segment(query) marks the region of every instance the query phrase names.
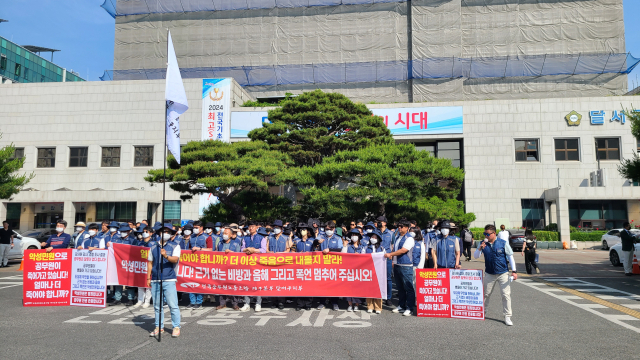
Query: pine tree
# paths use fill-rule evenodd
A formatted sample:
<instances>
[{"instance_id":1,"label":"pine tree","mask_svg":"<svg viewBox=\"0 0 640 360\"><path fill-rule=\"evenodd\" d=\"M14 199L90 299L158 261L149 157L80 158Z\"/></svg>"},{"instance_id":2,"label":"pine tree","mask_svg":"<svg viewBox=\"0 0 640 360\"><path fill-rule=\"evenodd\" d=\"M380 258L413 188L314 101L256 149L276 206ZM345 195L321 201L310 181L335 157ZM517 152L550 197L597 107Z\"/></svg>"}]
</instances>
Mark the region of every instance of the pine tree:
<instances>
[{"instance_id":1,"label":"pine tree","mask_svg":"<svg viewBox=\"0 0 640 360\"><path fill-rule=\"evenodd\" d=\"M34 178L34 174L17 174L24 164L24 158L14 158L15 150L15 146L11 144L0 149L0 199L9 199L20 191L28 182ZM0 139L2 136L0 133Z\"/></svg>"},{"instance_id":2,"label":"pine tree","mask_svg":"<svg viewBox=\"0 0 640 360\"><path fill-rule=\"evenodd\" d=\"M635 182L640 182L640 158L636 152L633 153L633 158L621 160L621 163L618 167L618 171L621 176L625 179L629 179ZM640 111L634 109L633 111L624 111L625 115L631 124L631 133L636 139L640 139Z\"/></svg>"}]
</instances>

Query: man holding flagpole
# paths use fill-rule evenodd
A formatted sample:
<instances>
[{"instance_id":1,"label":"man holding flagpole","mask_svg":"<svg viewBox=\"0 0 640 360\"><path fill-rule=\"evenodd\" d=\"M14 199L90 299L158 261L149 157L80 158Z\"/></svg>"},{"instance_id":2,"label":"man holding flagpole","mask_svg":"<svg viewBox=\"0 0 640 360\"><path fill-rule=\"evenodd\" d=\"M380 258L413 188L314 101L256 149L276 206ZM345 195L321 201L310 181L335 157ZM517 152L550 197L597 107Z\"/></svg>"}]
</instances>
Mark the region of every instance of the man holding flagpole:
<instances>
[{"instance_id":1,"label":"man holding flagpole","mask_svg":"<svg viewBox=\"0 0 640 360\"><path fill-rule=\"evenodd\" d=\"M177 268L180 256L180 249L179 245L167 242L171 237L172 228L170 224L165 224L164 212L166 189L166 162L167 152L164 148L163 216L162 240L149 251L149 258L147 286L152 288L155 313L155 330L151 332L149 336L158 336L158 341L162 338L164 314L161 304L165 298L170 308L173 327L172 337L178 337L180 333L180 313L177 304L176 278ZM174 156L178 164L180 164L180 137L179 116L188 110L188 103L172 41L170 31L168 31L167 50L167 67L165 97L166 103L165 146Z\"/></svg>"}]
</instances>

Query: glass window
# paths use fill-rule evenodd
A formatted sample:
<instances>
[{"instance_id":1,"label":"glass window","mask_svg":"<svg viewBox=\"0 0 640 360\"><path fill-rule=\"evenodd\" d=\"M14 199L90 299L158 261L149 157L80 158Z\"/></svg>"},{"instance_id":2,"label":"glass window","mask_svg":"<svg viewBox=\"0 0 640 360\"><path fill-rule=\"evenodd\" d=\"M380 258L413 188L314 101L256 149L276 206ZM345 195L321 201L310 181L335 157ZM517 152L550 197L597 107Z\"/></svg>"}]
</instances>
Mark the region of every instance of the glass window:
<instances>
[{"instance_id":1,"label":"glass window","mask_svg":"<svg viewBox=\"0 0 640 360\"><path fill-rule=\"evenodd\" d=\"M166 222L174 224L180 223L181 215L181 201L179 200L173 201L165 200L164 217Z\"/></svg>"},{"instance_id":2,"label":"glass window","mask_svg":"<svg viewBox=\"0 0 640 360\"><path fill-rule=\"evenodd\" d=\"M24 148L17 148L17 146L14 150L13 156L9 159L12 160L19 158L24 158Z\"/></svg>"},{"instance_id":3,"label":"glass window","mask_svg":"<svg viewBox=\"0 0 640 360\"><path fill-rule=\"evenodd\" d=\"M555 139L555 157L556 161L579 161L579 139Z\"/></svg>"},{"instance_id":4,"label":"glass window","mask_svg":"<svg viewBox=\"0 0 640 360\"><path fill-rule=\"evenodd\" d=\"M102 167L120 167L120 147L102 147L102 151L101 164Z\"/></svg>"},{"instance_id":5,"label":"glass window","mask_svg":"<svg viewBox=\"0 0 640 360\"><path fill-rule=\"evenodd\" d=\"M131 220L135 221L136 209L136 202L96 202L96 222L100 222L105 220L112 221L125 222Z\"/></svg>"},{"instance_id":6,"label":"glass window","mask_svg":"<svg viewBox=\"0 0 640 360\"><path fill-rule=\"evenodd\" d=\"M136 146L135 149L134 166L153 166L153 146Z\"/></svg>"},{"instance_id":7,"label":"glass window","mask_svg":"<svg viewBox=\"0 0 640 360\"><path fill-rule=\"evenodd\" d=\"M596 144L597 160L620 160L619 143L619 138L600 138L596 140Z\"/></svg>"},{"instance_id":8,"label":"glass window","mask_svg":"<svg viewBox=\"0 0 640 360\"><path fill-rule=\"evenodd\" d=\"M20 228L21 205L21 203L7 203L7 211L6 220L9 224L10 229L17 230Z\"/></svg>"},{"instance_id":9,"label":"glass window","mask_svg":"<svg viewBox=\"0 0 640 360\"><path fill-rule=\"evenodd\" d=\"M75 148L70 148L70 152L69 165L71 167L87 167L87 161L88 147L73 147Z\"/></svg>"},{"instance_id":10,"label":"glass window","mask_svg":"<svg viewBox=\"0 0 640 360\"><path fill-rule=\"evenodd\" d=\"M7 66L7 57L4 55L3 54L0 58L0 70L6 70Z\"/></svg>"},{"instance_id":11,"label":"glass window","mask_svg":"<svg viewBox=\"0 0 640 360\"><path fill-rule=\"evenodd\" d=\"M21 65L17 63L16 62L15 67L14 73L16 78L20 76L21 74Z\"/></svg>"},{"instance_id":12,"label":"glass window","mask_svg":"<svg viewBox=\"0 0 640 360\"><path fill-rule=\"evenodd\" d=\"M537 229L543 229L545 226L545 208L543 199L521 199L522 213L522 226L526 228Z\"/></svg>"},{"instance_id":13,"label":"glass window","mask_svg":"<svg viewBox=\"0 0 640 360\"><path fill-rule=\"evenodd\" d=\"M38 148L37 168L51 168L55 167L55 162L56 148Z\"/></svg>"},{"instance_id":14,"label":"glass window","mask_svg":"<svg viewBox=\"0 0 640 360\"><path fill-rule=\"evenodd\" d=\"M538 139L525 139L523 140L516 140L515 143L516 161L520 162L533 161L539 161L538 148Z\"/></svg>"}]
</instances>

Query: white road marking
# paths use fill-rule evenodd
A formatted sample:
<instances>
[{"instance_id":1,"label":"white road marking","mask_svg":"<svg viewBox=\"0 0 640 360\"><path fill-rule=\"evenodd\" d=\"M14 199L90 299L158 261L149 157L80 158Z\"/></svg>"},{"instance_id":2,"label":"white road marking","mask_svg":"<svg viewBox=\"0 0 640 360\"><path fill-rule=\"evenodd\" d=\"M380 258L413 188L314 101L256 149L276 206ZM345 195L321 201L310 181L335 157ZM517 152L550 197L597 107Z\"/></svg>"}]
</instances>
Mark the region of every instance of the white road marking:
<instances>
[{"instance_id":1,"label":"white road marking","mask_svg":"<svg viewBox=\"0 0 640 360\"><path fill-rule=\"evenodd\" d=\"M565 295L559 294L551 290L559 290L547 285L543 286L534 286L533 283L527 282L520 282L524 285L553 297L589 312L600 317L640 334L640 328L631 325L622 321L635 320L637 319L628 315L608 314L603 314L595 309L609 308L599 304L583 304L575 302L569 295ZM614 289L594 284L583 282L590 286L615 290ZM558 279L548 279L551 281L558 281ZM570 278L565 278L568 280L575 280ZM625 293L622 290L618 292ZM634 295L629 293L625 294ZM563 294L567 294L564 291Z\"/></svg>"},{"instance_id":2,"label":"white road marking","mask_svg":"<svg viewBox=\"0 0 640 360\"><path fill-rule=\"evenodd\" d=\"M12 287L19 286L21 285L10 285L6 286L0 287L0 289L10 288ZM0 285L2 285L1 283Z\"/></svg>"},{"instance_id":3,"label":"white road marking","mask_svg":"<svg viewBox=\"0 0 640 360\"><path fill-rule=\"evenodd\" d=\"M88 316L81 316L79 317L65 321L65 323L73 323L90 324L101 323L101 321L93 320L94 321L84 320L83 319L90 317Z\"/></svg>"}]
</instances>

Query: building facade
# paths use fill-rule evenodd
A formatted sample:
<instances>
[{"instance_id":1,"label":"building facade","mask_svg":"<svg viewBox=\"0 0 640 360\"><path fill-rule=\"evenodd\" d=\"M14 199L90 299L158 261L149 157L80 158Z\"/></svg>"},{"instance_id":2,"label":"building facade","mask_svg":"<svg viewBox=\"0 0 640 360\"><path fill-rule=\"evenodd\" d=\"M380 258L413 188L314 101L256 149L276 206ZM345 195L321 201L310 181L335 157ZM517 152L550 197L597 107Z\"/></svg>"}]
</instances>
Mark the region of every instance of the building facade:
<instances>
[{"instance_id":1,"label":"building facade","mask_svg":"<svg viewBox=\"0 0 640 360\"><path fill-rule=\"evenodd\" d=\"M165 73L167 28L171 30L179 63L184 78L211 78L232 77L256 97L282 96L285 92L298 93L320 88L326 91L340 92L357 101L387 103L624 95L627 91L627 74L638 61L625 51L623 0L530 0L524 1L502 0L263 0L243 1L115 0L104 3L115 19L114 71L104 77L113 80L160 79Z\"/></svg>"},{"instance_id":2,"label":"building facade","mask_svg":"<svg viewBox=\"0 0 640 360\"><path fill-rule=\"evenodd\" d=\"M556 222L564 240L568 240L570 226L590 228L619 228L626 219L640 221L640 187L620 177L617 171L620 160L633 157L639 150L638 141L631 135L630 126L622 111L631 111L635 97L630 96L467 101L368 105L375 114L386 111L402 115L388 120L390 129L406 116L407 130L391 129L397 142L412 143L418 148L452 160L453 165L465 169L463 196L467 212L475 213L477 220L470 226L483 226L488 223L513 227L527 226L540 228ZM0 85L0 129L3 133L1 146L11 142L17 147L17 155L26 157L24 171L36 175L27 188L0 206L0 218L6 218L22 230L49 226L58 218L91 222L107 219L125 220L160 219L162 188L143 181L148 169L162 168L164 129L164 80L128 81ZM261 124L268 108L243 108L238 106L253 97L235 82L231 126L232 141L247 140L246 131ZM185 83L190 109L181 118L181 141L201 140L202 133L202 79L188 79ZM198 200L181 200L180 195L168 189L165 217L172 220L199 218ZM460 109L460 123L438 131L432 119L443 109ZM409 119L418 125L409 127Z\"/></svg>"},{"instance_id":3,"label":"building facade","mask_svg":"<svg viewBox=\"0 0 640 360\"><path fill-rule=\"evenodd\" d=\"M85 81L79 75L63 68L8 40L4 38L0 37L0 83L10 83L14 82L23 83L46 82L64 82Z\"/></svg>"}]
</instances>

